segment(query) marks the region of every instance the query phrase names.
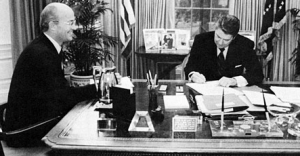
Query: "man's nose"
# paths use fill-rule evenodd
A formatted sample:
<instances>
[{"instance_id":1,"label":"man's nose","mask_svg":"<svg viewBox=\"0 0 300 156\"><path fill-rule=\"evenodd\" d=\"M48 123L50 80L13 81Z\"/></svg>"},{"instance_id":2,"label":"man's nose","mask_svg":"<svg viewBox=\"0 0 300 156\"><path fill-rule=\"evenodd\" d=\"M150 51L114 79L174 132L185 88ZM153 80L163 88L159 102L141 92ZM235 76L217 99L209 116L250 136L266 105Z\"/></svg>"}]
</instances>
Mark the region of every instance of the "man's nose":
<instances>
[{"instance_id":1,"label":"man's nose","mask_svg":"<svg viewBox=\"0 0 300 156\"><path fill-rule=\"evenodd\" d=\"M73 29L71 30L77 30L79 26L75 24L73 24L71 28Z\"/></svg>"},{"instance_id":2,"label":"man's nose","mask_svg":"<svg viewBox=\"0 0 300 156\"><path fill-rule=\"evenodd\" d=\"M224 45L224 40L223 39L219 39L218 42L218 43L222 45L223 43Z\"/></svg>"}]
</instances>

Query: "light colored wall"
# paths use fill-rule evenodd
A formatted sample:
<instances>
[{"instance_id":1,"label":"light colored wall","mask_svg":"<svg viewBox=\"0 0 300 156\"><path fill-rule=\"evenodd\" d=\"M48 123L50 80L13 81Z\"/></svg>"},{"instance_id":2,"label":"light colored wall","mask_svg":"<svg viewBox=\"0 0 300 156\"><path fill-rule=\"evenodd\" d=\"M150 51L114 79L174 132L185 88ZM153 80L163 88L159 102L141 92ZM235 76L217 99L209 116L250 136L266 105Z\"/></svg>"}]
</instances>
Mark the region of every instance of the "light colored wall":
<instances>
[{"instance_id":1,"label":"light colored wall","mask_svg":"<svg viewBox=\"0 0 300 156\"><path fill-rule=\"evenodd\" d=\"M10 25L11 25L10 21L9 4L9 0L0 0L0 16L1 14L0 23L0 104L7 101L7 95L9 87L10 81L13 71L12 59L11 48L11 32Z\"/></svg>"}]
</instances>

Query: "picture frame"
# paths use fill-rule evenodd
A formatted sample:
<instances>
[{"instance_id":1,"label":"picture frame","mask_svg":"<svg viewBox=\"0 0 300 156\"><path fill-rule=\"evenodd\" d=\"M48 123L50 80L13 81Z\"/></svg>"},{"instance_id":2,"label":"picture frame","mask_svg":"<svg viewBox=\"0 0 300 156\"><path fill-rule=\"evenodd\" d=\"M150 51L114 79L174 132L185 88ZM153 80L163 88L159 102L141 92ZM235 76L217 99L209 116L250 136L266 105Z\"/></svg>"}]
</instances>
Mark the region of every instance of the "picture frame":
<instances>
[{"instance_id":1,"label":"picture frame","mask_svg":"<svg viewBox=\"0 0 300 156\"><path fill-rule=\"evenodd\" d=\"M190 38L191 38L190 34L190 30L182 29L162 29L158 28L160 29L145 29L143 30L145 49L146 53L189 53L190 47L191 47L190 42Z\"/></svg>"},{"instance_id":2,"label":"picture frame","mask_svg":"<svg viewBox=\"0 0 300 156\"><path fill-rule=\"evenodd\" d=\"M162 54L165 51L175 51L177 47L176 42L176 30L174 29L166 29L161 35L161 40Z\"/></svg>"},{"instance_id":3,"label":"picture frame","mask_svg":"<svg viewBox=\"0 0 300 156\"><path fill-rule=\"evenodd\" d=\"M190 39L190 30L176 30L176 41L177 49L189 49L190 47L189 43Z\"/></svg>"},{"instance_id":4,"label":"picture frame","mask_svg":"<svg viewBox=\"0 0 300 156\"><path fill-rule=\"evenodd\" d=\"M164 29L143 29L144 41L146 53L159 53L161 48L161 35L164 31Z\"/></svg>"}]
</instances>

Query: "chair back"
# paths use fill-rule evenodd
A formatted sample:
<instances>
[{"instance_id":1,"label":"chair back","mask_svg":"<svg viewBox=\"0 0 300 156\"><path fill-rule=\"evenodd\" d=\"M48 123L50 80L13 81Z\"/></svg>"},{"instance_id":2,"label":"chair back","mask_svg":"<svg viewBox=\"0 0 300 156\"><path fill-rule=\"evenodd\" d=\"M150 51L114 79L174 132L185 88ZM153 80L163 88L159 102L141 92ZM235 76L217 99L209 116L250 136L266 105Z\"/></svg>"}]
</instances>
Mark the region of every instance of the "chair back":
<instances>
[{"instance_id":1,"label":"chair back","mask_svg":"<svg viewBox=\"0 0 300 156\"><path fill-rule=\"evenodd\" d=\"M256 31L241 30L240 30L238 34L239 34L247 38L248 38L254 42L254 50L256 47Z\"/></svg>"},{"instance_id":2,"label":"chair back","mask_svg":"<svg viewBox=\"0 0 300 156\"><path fill-rule=\"evenodd\" d=\"M56 116L46 120L42 121L39 122L16 130L11 131L7 131L3 130L3 124L5 121L5 115L7 104L7 103L0 105L0 125L1 129L0 136L0 140L6 141L6 144L9 146L13 147L30 146L30 140L28 140L28 136L37 135L42 138L45 134L44 133L45 129L46 129L50 130L61 118L60 116ZM1 154L1 148L0 150L0 156Z\"/></svg>"}]
</instances>

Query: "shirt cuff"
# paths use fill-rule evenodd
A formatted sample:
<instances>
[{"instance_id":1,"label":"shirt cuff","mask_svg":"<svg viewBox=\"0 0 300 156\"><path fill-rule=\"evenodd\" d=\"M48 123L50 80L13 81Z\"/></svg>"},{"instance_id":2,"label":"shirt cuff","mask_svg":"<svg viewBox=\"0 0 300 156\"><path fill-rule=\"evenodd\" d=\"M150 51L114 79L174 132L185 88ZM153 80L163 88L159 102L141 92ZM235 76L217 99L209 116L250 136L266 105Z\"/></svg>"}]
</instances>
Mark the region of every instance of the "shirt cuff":
<instances>
[{"instance_id":1,"label":"shirt cuff","mask_svg":"<svg viewBox=\"0 0 300 156\"><path fill-rule=\"evenodd\" d=\"M247 85L248 83L246 79L242 76L237 76L232 78L236 79L237 83L238 88L239 87L243 87Z\"/></svg>"},{"instance_id":2,"label":"shirt cuff","mask_svg":"<svg viewBox=\"0 0 300 156\"><path fill-rule=\"evenodd\" d=\"M195 73L197 72L193 71L188 74L188 78L192 78L190 77Z\"/></svg>"}]
</instances>

